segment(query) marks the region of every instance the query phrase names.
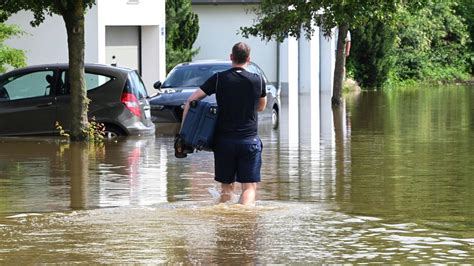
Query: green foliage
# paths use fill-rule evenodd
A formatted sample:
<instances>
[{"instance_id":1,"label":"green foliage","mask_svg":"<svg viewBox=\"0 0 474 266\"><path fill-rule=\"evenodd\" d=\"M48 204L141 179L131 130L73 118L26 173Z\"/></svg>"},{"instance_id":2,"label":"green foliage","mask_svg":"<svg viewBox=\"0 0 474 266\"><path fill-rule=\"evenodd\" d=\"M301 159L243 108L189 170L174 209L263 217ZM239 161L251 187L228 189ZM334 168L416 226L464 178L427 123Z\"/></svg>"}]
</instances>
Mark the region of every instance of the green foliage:
<instances>
[{"instance_id":1,"label":"green foliage","mask_svg":"<svg viewBox=\"0 0 474 266\"><path fill-rule=\"evenodd\" d=\"M56 121L55 126L56 130L57 129L60 136L69 138L70 136L64 129L60 124L58 121Z\"/></svg>"},{"instance_id":2,"label":"green foliage","mask_svg":"<svg viewBox=\"0 0 474 266\"><path fill-rule=\"evenodd\" d=\"M95 118L92 118L88 123L88 124L84 132L86 134L87 138L90 142L97 143L101 143L104 141L105 131L105 127L103 123L99 123L95 121Z\"/></svg>"},{"instance_id":3,"label":"green foliage","mask_svg":"<svg viewBox=\"0 0 474 266\"><path fill-rule=\"evenodd\" d=\"M102 123L96 122L94 116L88 123L87 127L84 130L85 135L87 136L87 140L93 143L103 143L105 135L105 125ZM70 134L65 131L58 121L56 121L55 126L58 131L59 135L63 137L70 138Z\"/></svg>"},{"instance_id":4,"label":"green foliage","mask_svg":"<svg viewBox=\"0 0 474 266\"><path fill-rule=\"evenodd\" d=\"M424 8L411 12L406 9L402 9L400 13L400 17L397 29L398 33L397 44L394 51L395 59L394 80L401 80L412 79L415 80L443 80L447 81L457 79L463 79L467 78L469 54L469 36L467 32L467 28L463 21L454 11L455 5L453 1L431 1Z\"/></svg>"},{"instance_id":5,"label":"green foliage","mask_svg":"<svg viewBox=\"0 0 474 266\"><path fill-rule=\"evenodd\" d=\"M366 23L363 27L359 27L351 30L352 40L351 56L349 56L348 68L353 73L354 77L363 88L381 88L388 79L390 71L393 67L394 61L391 55L395 43L396 33L394 28L378 20L375 19Z\"/></svg>"},{"instance_id":6,"label":"green foliage","mask_svg":"<svg viewBox=\"0 0 474 266\"><path fill-rule=\"evenodd\" d=\"M22 67L26 65L26 57L24 51L6 46L2 43L6 40L12 37L20 35L22 32L15 26L9 25L3 24L5 23L0 23L0 73L5 72L8 66L14 67L15 68Z\"/></svg>"},{"instance_id":7,"label":"green foliage","mask_svg":"<svg viewBox=\"0 0 474 266\"><path fill-rule=\"evenodd\" d=\"M317 1L295 0L262 0L260 5L254 11L257 16L256 23L250 27L241 27L241 31L244 37L254 36L258 36L265 40L275 39L278 41L282 41L289 36L300 38L302 34L309 39L314 34L315 26L319 26L326 36L330 36L333 28L338 26L339 39L337 43L335 68L334 72L333 95L331 100L333 105L339 105L341 101L342 85L345 60L343 51L345 46L344 37L346 36L348 28L355 28L364 27L370 21L375 20L392 25L398 9L403 5L407 5L411 8L422 5L425 0L413 0L409 1L391 0L382 1L376 0L321 0Z\"/></svg>"},{"instance_id":8,"label":"green foliage","mask_svg":"<svg viewBox=\"0 0 474 266\"><path fill-rule=\"evenodd\" d=\"M344 23L353 28L366 25L368 21L375 20L392 23L398 9L404 2L397 0L389 0L385 1L371 0L322 0L318 1L286 0L262 0L260 6L254 10L257 15L257 21L252 27L242 27L241 30L245 37L252 36L259 36L263 39L269 40L273 38L279 41L283 41L288 36L300 38L303 30L305 36L309 39L315 29L314 25L320 26L326 35L330 35L331 29ZM421 6L424 0L412 0L405 3L411 7Z\"/></svg>"},{"instance_id":9,"label":"green foliage","mask_svg":"<svg viewBox=\"0 0 474 266\"><path fill-rule=\"evenodd\" d=\"M64 15L68 13L73 14L77 5L77 1L83 1L84 11L89 8L95 4L95 0L0 0L0 21L3 21L9 17L10 15L22 10L28 10L34 13L34 20L30 22L32 26L37 26L43 22L47 14L49 16L53 14Z\"/></svg>"},{"instance_id":10,"label":"green foliage","mask_svg":"<svg viewBox=\"0 0 474 266\"><path fill-rule=\"evenodd\" d=\"M422 87L429 86L429 84L411 79L401 80L397 80L390 78L384 85L383 89L386 91L395 90L415 90L418 88Z\"/></svg>"},{"instance_id":11,"label":"green foliage","mask_svg":"<svg viewBox=\"0 0 474 266\"><path fill-rule=\"evenodd\" d=\"M182 62L191 61L193 56L197 54L198 49L192 49L192 46L196 39L199 31L199 22L198 17L192 10L190 0L166 0L166 68L168 72L177 64Z\"/></svg>"},{"instance_id":12,"label":"green foliage","mask_svg":"<svg viewBox=\"0 0 474 266\"><path fill-rule=\"evenodd\" d=\"M458 4L455 7L456 12L463 18L467 27L470 37L469 63L470 65L470 74L474 76L474 14L474 1L472 0L460 0Z\"/></svg>"}]
</instances>

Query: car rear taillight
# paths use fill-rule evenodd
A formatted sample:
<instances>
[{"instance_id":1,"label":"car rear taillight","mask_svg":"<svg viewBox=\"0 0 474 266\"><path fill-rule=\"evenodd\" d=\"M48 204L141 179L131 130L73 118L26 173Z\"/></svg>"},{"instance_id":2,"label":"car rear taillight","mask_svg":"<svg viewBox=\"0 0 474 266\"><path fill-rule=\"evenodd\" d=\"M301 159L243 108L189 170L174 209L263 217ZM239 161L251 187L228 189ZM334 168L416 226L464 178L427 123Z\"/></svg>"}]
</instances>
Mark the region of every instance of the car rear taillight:
<instances>
[{"instance_id":1,"label":"car rear taillight","mask_svg":"<svg viewBox=\"0 0 474 266\"><path fill-rule=\"evenodd\" d=\"M141 117L141 111L138 99L137 100L136 96L130 93L124 93L126 92L122 93L121 102L135 115L139 117Z\"/></svg>"}]
</instances>

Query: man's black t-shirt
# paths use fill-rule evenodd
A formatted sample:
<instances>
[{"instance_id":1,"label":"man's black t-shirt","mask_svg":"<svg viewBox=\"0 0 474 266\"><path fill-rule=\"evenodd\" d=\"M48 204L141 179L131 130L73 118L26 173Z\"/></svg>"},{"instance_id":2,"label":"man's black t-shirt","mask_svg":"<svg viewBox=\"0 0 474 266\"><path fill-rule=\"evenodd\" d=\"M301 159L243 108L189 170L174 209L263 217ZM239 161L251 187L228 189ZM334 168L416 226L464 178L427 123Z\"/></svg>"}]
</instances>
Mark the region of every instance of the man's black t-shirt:
<instances>
[{"instance_id":1,"label":"man's black t-shirt","mask_svg":"<svg viewBox=\"0 0 474 266\"><path fill-rule=\"evenodd\" d=\"M210 77L200 88L208 95L216 93L217 104L219 109L215 134L216 138L242 139L257 136L258 124L258 113L259 99L266 96L266 86L265 82L261 76L247 71L243 68L235 67L228 70L217 73Z\"/></svg>"}]
</instances>

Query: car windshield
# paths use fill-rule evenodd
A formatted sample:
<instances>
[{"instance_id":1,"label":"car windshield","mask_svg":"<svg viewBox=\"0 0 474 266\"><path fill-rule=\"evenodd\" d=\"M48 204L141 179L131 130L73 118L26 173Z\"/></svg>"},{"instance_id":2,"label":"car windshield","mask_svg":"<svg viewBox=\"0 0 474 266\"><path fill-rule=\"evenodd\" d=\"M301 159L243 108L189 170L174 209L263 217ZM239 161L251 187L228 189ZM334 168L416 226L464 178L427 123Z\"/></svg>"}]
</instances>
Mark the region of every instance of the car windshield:
<instances>
[{"instance_id":1,"label":"car windshield","mask_svg":"<svg viewBox=\"0 0 474 266\"><path fill-rule=\"evenodd\" d=\"M172 70L164 82L161 88L186 87L198 87L202 85L205 81L215 73L229 69L231 66L230 62L229 64L219 64L213 65L209 64L201 65L182 65L177 67Z\"/></svg>"}]
</instances>

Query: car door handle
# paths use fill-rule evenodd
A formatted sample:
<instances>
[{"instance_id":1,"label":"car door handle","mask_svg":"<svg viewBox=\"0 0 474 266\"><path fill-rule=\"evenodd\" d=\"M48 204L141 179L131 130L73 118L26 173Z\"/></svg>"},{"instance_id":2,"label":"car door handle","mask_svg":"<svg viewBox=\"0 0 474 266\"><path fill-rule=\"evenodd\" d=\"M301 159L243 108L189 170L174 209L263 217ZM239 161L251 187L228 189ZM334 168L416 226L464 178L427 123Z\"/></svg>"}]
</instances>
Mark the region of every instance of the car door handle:
<instances>
[{"instance_id":1,"label":"car door handle","mask_svg":"<svg viewBox=\"0 0 474 266\"><path fill-rule=\"evenodd\" d=\"M43 107L47 107L52 105L53 103L52 102L48 102L48 103L38 105L36 106L40 108Z\"/></svg>"}]
</instances>

